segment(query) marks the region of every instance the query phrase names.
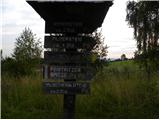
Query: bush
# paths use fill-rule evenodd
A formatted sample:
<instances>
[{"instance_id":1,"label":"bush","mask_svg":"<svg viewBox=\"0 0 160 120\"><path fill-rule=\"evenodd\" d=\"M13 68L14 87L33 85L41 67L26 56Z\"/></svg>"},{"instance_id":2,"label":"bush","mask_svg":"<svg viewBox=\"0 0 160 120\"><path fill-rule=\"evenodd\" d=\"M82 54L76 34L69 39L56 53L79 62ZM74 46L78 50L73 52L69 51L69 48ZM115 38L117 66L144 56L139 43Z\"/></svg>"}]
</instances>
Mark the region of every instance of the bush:
<instances>
[{"instance_id":1,"label":"bush","mask_svg":"<svg viewBox=\"0 0 160 120\"><path fill-rule=\"evenodd\" d=\"M37 66L32 63L36 62L36 60L28 61L30 62L22 61L17 61L14 59L10 57L8 57L2 60L2 75L6 74L10 76L17 77L28 75L34 74L37 67Z\"/></svg>"}]
</instances>

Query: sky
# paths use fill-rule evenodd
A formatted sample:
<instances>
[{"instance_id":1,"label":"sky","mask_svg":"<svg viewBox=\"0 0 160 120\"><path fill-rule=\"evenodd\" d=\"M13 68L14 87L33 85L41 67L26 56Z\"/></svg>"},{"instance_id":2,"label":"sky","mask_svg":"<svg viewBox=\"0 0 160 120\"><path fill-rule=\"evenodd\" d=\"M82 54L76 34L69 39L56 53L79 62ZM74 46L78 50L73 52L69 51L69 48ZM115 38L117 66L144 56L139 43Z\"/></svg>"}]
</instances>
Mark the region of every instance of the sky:
<instances>
[{"instance_id":1,"label":"sky","mask_svg":"<svg viewBox=\"0 0 160 120\"><path fill-rule=\"evenodd\" d=\"M1 0L0 9L0 24L1 28L0 37L1 42L0 46L3 50L3 56L10 56L14 49L16 39L24 29L25 27L29 27L33 32L33 33L37 35L37 38L41 38L41 41L43 45L44 43L44 35L45 31L44 30L45 26L45 22L34 10L25 0ZM120 58L121 54L126 54L126 57L130 58L134 56L134 53L136 49L136 42L133 38L133 28L130 28L128 24L125 20L126 16L126 4L127 0L114 0L113 3L114 3L110 8L106 16L102 25L102 33L105 39L104 43L108 46L108 53L107 58Z\"/></svg>"}]
</instances>

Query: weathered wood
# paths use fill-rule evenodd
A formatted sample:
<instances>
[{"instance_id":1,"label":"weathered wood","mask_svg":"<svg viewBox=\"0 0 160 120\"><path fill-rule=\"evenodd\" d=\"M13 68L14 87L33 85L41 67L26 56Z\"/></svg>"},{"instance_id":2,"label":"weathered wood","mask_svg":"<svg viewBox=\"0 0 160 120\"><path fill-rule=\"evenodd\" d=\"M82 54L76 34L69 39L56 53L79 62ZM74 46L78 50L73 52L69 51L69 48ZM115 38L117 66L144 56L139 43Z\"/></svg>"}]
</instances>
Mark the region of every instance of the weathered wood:
<instances>
[{"instance_id":1,"label":"weathered wood","mask_svg":"<svg viewBox=\"0 0 160 120\"><path fill-rule=\"evenodd\" d=\"M87 65L79 65L73 64L75 65L51 65L47 66L50 68L47 68L51 71L49 72L53 72L68 73L86 73L88 71L92 71L90 70L94 68L91 67L94 67L86 64Z\"/></svg>"},{"instance_id":2,"label":"weathered wood","mask_svg":"<svg viewBox=\"0 0 160 120\"><path fill-rule=\"evenodd\" d=\"M72 79L85 80L91 80L93 76L94 75L88 72L86 73L52 73L50 74L50 78L55 80L68 79Z\"/></svg>"},{"instance_id":3,"label":"weathered wood","mask_svg":"<svg viewBox=\"0 0 160 120\"><path fill-rule=\"evenodd\" d=\"M84 70L81 69L85 69L79 66L50 66L50 71L53 72L67 73L80 73Z\"/></svg>"},{"instance_id":4,"label":"weathered wood","mask_svg":"<svg viewBox=\"0 0 160 120\"><path fill-rule=\"evenodd\" d=\"M92 61L92 56L96 55L95 54L87 52L87 53L71 52L57 52L45 51L44 53L44 57L45 63L49 64L58 63L91 63Z\"/></svg>"},{"instance_id":5,"label":"weathered wood","mask_svg":"<svg viewBox=\"0 0 160 120\"><path fill-rule=\"evenodd\" d=\"M97 0L96 2L90 1L86 2L78 1L68 1L64 0L63 2L61 1L49 1L49 0L42 2L37 1L39 0L35 0L33 1L29 0L27 1L45 21L46 25L45 26L45 33L91 33L99 27L101 27L103 21L105 16L108 11L109 7L112 5L112 1L105 1L107 0L101 1Z\"/></svg>"},{"instance_id":6,"label":"weathered wood","mask_svg":"<svg viewBox=\"0 0 160 120\"><path fill-rule=\"evenodd\" d=\"M64 94L64 98L63 111L64 111L63 116L64 119L73 119L75 115L75 108L76 94L72 95Z\"/></svg>"},{"instance_id":7,"label":"weathered wood","mask_svg":"<svg viewBox=\"0 0 160 120\"><path fill-rule=\"evenodd\" d=\"M89 86L90 84L86 82L43 82L43 89L45 93L54 94L71 94L69 95L74 94L89 94L90 90L90 86Z\"/></svg>"},{"instance_id":8,"label":"weathered wood","mask_svg":"<svg viewBox=\"0 0 160 120\"><path fill-rule=\"evenodd\" d=\"M49 23L51 22L46 22L45 27L45 32L48 33L48 31L54 31L54 33L76 33L78 29L81 29L79 28L83 27L83 23L79 22L75 22L73 21L71 22L55 22Z\"/></svg>"},{"instance_id":9,"label":"weathered wood","mask_svg":"<svg viewBox=\"0 0 160 120\"><path fill-rule=\"evenodd\" d=\"M45 40L47 40L55 42L77 42L75 43L79 42L83 42L85 39L85 41L89 40L89 41L94 39L90 37L78 36L45 36Z\"/></svg>"},{"instance_id":10,"label":"weathered wood","mask_svg":"<svg viewBox=\"0 0 160 120\"><path fill-rule=\"evenodd\" d=\"M71 95L73 94L64 94L64 102L63 106L64 110L63 117L65 119L73 119L75 115L75 108L76 94ZM73 79L68 80L64 79L64 82L69 82L67 81L72 82L77 82L75 81L77 80Z\"/></svg>"},{"instance_id":11,"label":"weathered wood","mask_svg":"<svg viewBox=\"0 0 160 120\"><path fill-rule=\"evenodd\" d=\"M93 48L96 44L96 42L94 38L86 36L71 36L73 37L65 36L67 37L63 36L45 36L45 40L44 45L45 48L59 48L74 49L84 49L89 50L93 49Z\"/></svg>"}]
</instances>

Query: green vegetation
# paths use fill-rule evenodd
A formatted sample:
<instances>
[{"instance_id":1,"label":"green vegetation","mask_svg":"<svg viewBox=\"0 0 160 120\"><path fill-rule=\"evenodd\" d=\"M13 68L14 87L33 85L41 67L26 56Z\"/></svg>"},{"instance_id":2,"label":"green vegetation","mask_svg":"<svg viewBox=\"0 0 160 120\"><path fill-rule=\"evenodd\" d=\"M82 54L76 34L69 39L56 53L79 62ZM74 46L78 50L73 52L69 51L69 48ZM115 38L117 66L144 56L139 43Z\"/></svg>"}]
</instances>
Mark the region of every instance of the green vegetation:
<instances>
[{"instance_id":1,"label":"green vegetation","mask_svg":"<svg viewBox=\"0 0 160 120\"><path fill-rule=\"evenodd\" d=\"M134 37L137 43L137 50L135 53L135 58L137 62L138 63L148 71L148 74L150 74L149 72L153 70L157 70L158 72L159 60L159 1L136 1L138 2L132 1L128 1L127 4L126 12L127 12L126 20L130 26L134 29Z\"/></svg>"},{"instance_id":2,"label":"green vegetation","mask_svg":"<svg viewBox=\"0 0 160 120\"><path fill-rule=\"evenodd\" d=\"M21 77L22 76L34 74L37 69L39 69L40 64L41 60L41 55L42 49L41 42L37 39L35 34L33 34L32 30L28 28L25 28L22 32L19 37L18 36L15 43L15 47L13 53L11 57L3 58L2 56L2 52L1 50L2 66L2 74L6 74L6 73L13 76L17 77Z\"/></svg>"},{"instance_id":3,"label":"green vegetation","mask_svg":"<svg viewBox=\"0 0 160 120\"><path fill-rule=\"evenodd\" d=\"M76 113L75 118L159 118L158 104L159 106L158 93L158 73L151 72L151 78L149 81L146 76L147 73L143 70L140 70L136 64L132 61L124 61L122 62L113 62L103 68L95 77L91 82L91 93L88 95L77 95L76 100ZM2 86L1 84L2 91L1 108L2 108L1 112L2 118L63 118L63 95L48 95L43 93L42 88L42 76L37 75L18 78L10 77L6 75L2 75Z\"/></svg>"}]
</instances>

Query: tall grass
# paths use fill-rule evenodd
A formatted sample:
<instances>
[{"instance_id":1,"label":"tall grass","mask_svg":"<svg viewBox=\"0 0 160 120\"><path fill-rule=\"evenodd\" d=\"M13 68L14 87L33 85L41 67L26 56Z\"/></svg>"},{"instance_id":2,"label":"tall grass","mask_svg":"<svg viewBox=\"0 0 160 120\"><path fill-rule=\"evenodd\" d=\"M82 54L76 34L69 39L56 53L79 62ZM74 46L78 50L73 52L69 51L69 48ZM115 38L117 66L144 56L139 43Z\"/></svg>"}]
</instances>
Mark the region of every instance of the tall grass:
<instances>
[{"instance_id":1,"label":"tall grass","mask_svg":"<svg viewBox=\"0 0 160 120\"><path fill-rule=\"evenodd\" d=\"M152 73L152 78L149 82L147 78L146 79L146 75L145 71L138 70L138 66L136 66L133 62L127 61L129 62L120 62L112 63L109 67L105 67L94 79L91 87L92 91L91 90L91 95L87 96L78 96L77 101L77 117L80 118L136 118L158 118L158 113L159 115L158 108L159 103L158 96L158 73Z\"/></svg>"},{"instance_id":2,"label":"tall grass","mask_svg":"<svg viewBox=\"0 0 160 120\"><path fill-rule=\"evenodd\" d=\"M131 60L127 62L118 62L112 63L108 66L104 67L104 69L99 72L91 82L91 93L88 95L76 95L76 111L75 118L158 118L159 114L158 107L159 103L158 96L158 73L152 73L152 77L149 81L146 77L146 72L139 69ZM38 75L34 76L29 76L17 79L6 76L2 76L2 105L2 118L63 118L63 95L47 95L43 93L42 88L41 81L42 83L42 77Z\"/></svg>"},{"instance_id":3,"label":"tall grass","mask_svg":"<svg viewBox=\"0 0 160 120\"><path fill-rule=\"evenodd\" d=\"M6 77L2 79L2 118L58 118L61 116L62 110L62 96L58 95L45 95L42 91L42 84L41 86L42 79L40 76L32 77L34 76L29 76L22 78L17 79L4 76Z\"/></svg>"}]
</instances>

